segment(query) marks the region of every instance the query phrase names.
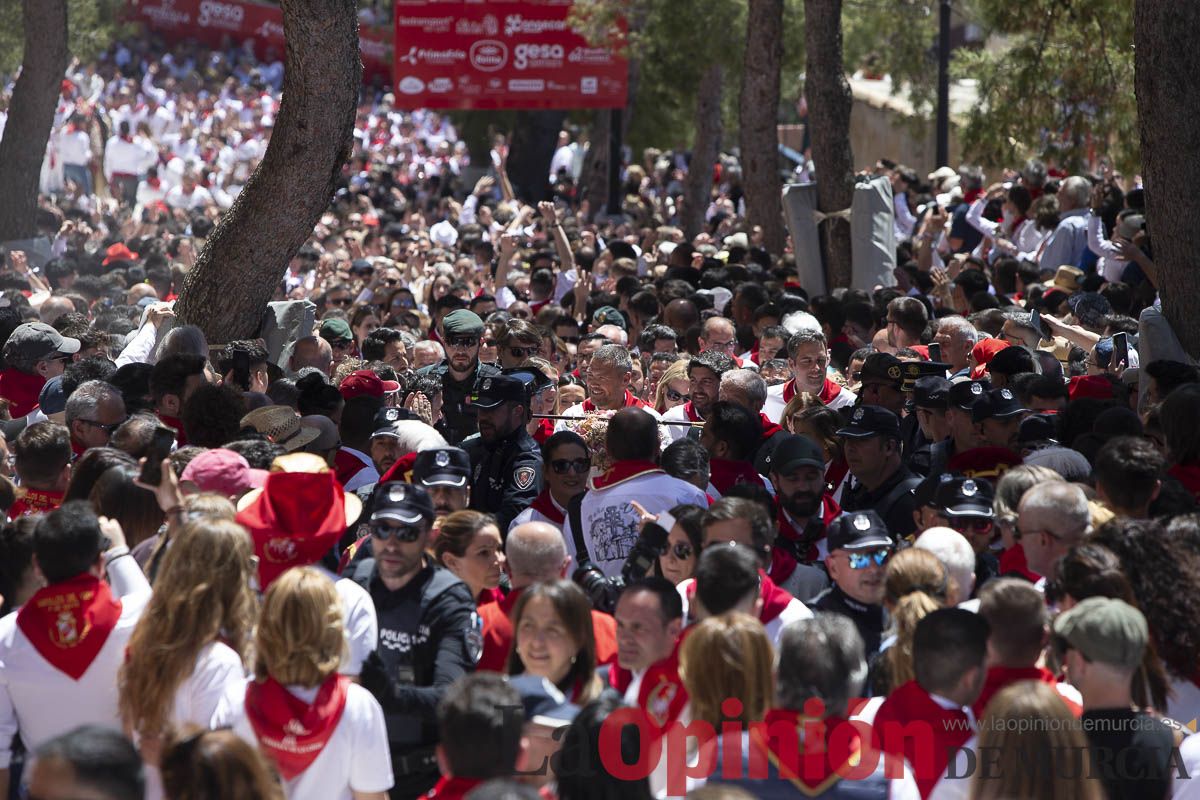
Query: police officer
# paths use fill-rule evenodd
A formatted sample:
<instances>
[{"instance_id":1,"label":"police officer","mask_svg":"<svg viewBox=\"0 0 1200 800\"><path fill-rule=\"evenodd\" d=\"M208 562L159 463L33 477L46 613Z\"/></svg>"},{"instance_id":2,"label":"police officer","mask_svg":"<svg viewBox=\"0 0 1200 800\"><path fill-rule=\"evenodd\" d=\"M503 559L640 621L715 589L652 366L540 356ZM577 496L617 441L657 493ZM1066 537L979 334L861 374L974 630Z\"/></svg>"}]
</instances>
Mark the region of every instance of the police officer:
<instances>
[{"instance_id":1,"label":"police officer","mask_svg":"<svg viewBox=\"0 0 1200 800\"><path fill-rule=\"evenodd\" d=\"M827 535L828 553L825 564L833 585L814 599L810 605L815 610L841 614L852 621L862 636L868 661L878 652L887 619L883 605L886 589L886 564L895 548L887 526L875 511L848 512L832 522Z\"/></svg>"},{"instance_id":2,"label":"police officer","mask_svg":"<svg viewBox=\"0 0 1200 800\"><path fill-rule=\"evenodd\" d=\"M915 527L912 514L915 504L911 491L921 480L903 465L899 420L893 412L879 406L863 405L854 409L846 426L838 430L849 469L855 480L842 496L842 508L847 511L874 510L885 522L896 539L905 538L914 532Z\"/></svg>"},{"instance_id":3,"label":"police officer","mask_svg":"<svg viewBox=\"0 0 1200 800\"><path fill-rule=\"evenodd\" d=\"M951 384L945 377L938 375L922 375L914 380L909 402L910 413L901 424L902 438L905 431L905 423L910 423L910 430L915 427L911 439L905 439L905 462L909 469L920 475L931 476L932 450L936 444L945 440L949 435L948 408L948 397ZM919 365L909 364L905 368Z\"/></svg>"},{"instance_id":4,"label":"police officer","mask_svg":"<svg viewBox=\"0 0 1200 800\"><path fill-rule=\"evenodd\" d=\"M990 388L990 383L978 380L954 381L947 393L948 413L946 417L949 433L947 438L939 442L935 442L931 448L931 464L929 474L937 474L948 470L950 461L957 455L979 446L981 442L973 416L973 408Z\"/></svg>"},{"instance_id":5,"label":"police officer","mask_svg":"<svg viewBox=\"0 0 1200 800\"><path fill-rule=\"evenodd\" d=\"M532 381L527 371L515 370L510 374L482 378L477 391L472 397L472 406L478 410L478 434L462 442L470 458L472 469L470 508L490 513L496 517L500 530L506 532L511 521L534 501L541 490L542 462L540 447L527 430Z\"/></svg>"},{"instance_id":6,"label":"police officer","mask_svg":"<svg viewBox=\"0 0 1200 800\"><path fill-rule=\"evenodd\" d=\"M440 519L451 513L468 508L471 495L470 479L471 471L471 459L467 452L457 447L441 447L421 451L417 454L412 471L412 482L425 488L433 504L436 518Z\"/></svg>"},{"instance_id":7,"label":"police officer","mask_svg":"<svg viewBox=\"0 0 1200 800\"><path fill-rule=\"evenodd\" d=\"M361 684L375 696L384 710L395 781L390 797L410 800L429 790L439 778L435 749L438 739L436 709L447 687L463 674L473 671L482 651L481 627L469 589L455 575L440 567L426 553L434 517L433 504L424 488L399 482L388 482L378 486L369 523L371 545L375 557L360 562L351 578L370 593L379 622L379 645L363 665Z\"/></svg>"},{"instance_id":8,"label":"police officer","mask_svg":"<svg viewBox=\"0 0 1200 800\"><path fill-rule=\"evenodd\" d=\"M441 379L442 385L442 418L436 426L450 444L457 445L469 436L477 432L476 419L469 402L471 395L480 379L500 374L498 367L479 362L479 350L484 324L478 315L466 309L458 309L445 316L442 323L446 353L446 357L441 363L423 368L419 374Z\"/></svg>"}]
</instances>

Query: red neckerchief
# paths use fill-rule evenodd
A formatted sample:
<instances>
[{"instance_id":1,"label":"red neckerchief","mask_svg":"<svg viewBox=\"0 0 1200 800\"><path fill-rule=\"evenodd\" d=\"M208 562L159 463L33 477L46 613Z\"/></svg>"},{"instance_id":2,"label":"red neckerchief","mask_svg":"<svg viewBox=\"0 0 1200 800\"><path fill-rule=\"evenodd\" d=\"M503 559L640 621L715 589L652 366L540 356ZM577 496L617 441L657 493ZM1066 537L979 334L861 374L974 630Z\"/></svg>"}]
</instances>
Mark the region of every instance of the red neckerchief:
<instances>
[{"instance_id":1,"label":"red neckerchief","mask_svg":"<svg viewBox=\"0 0 1200 800\"><path fill-rule=\"evenodd\" d=\"M535 317L541 309L547 305L551 301L548 299L540 301L533 301L529 302L531 314Z\"/></svg>"},{"instance_id":2,"label":"red neckerchief","mask_svg":"<svg viewBox=\"0 0 1200 800\"><path fill-rule=\"evenodd\" d=\"M482 590L476 600L477 607L494 602L499 602L504 596L500 588L496 587L497 588L485 589Z\"/></svg>"},{"instance_id":3,"label":"red neckerchief","mask_svg":"<svg viewBox=\"0 0 1200 800\"><path fill-rule=\"evenodd\" d=\"M795 571L798 564L790 550L783 547L772 547L772 561L769 571L774 583L785 583ZM804 532L795 529L787 515L777 501L777 527L779 536L792 541L800 541ZM826 527L842 512L829 494L825 494L822 499L822 522ZM819 560L819 550L816 541L810 543L806 554L805 563L812 564Z\"/></svg>"},{"instance_id":4,"label":"red neckerchief","mask_svg":"<svg viewBox=\"0 0 1200 800\"><path fill-rule=\"evenodd\" d=\"M46 381L42 375L26 373L11 367L0 371L0 396L10 401L9 413L12 419L23 417L38 408L40 393Z\"/></svg>"},{"instance_id":5,"label":"red neckerchief","mask_svg":"<svg viewBox=\"0 0 1200 800\"><path fill-rule=\"evenodd\" d=\"M964 192L963 195L963 203L969 206L971 204L983 194L983 189L972 189Z\"/></svg>"},{"instance_id":6,"label":"red neckerchief","mask_svg":"<svg viewBox=\"0 0 1200 800\"><path fill-rule=\"evenodd\" d=\"M763 571L759 569L760 583L760 595L762 602L760 614L760 621L765 625L778 618L793 600L793 596L777 586L773 580Z\"/></svg>"},{"instance_id":7,"label":"red neckerchief","mask_svg":"<svg viewBox=\"0 0 1200 800\"><path fill-rule=\"evenodd\" d=\"M687 419L692 422L703 422L704 418L697 412L691 400L684 403L683 410Z\"/></svg>"},{"instance_id":8,"label":"red neckerchief","mask_svg":"<svg viewBox=\"0 0 1200 800\"><path fill-rule=\"evenodd\" d=\"M850 774L860 761L861 751L871 745L862 740L846 719L836 715L819 720L788 709L771 709L766 714L762 725L751 725L750 730L751 760L764 753L779 773L780 778L791 782L808 797L823 795L833 784ZM806 735L820 735L823 741L806 741ZM791 732L794 728L796 736L792 739Z\"/></svg>"},{"instance_id":9,"label":"red neckerchief","mask_svg":"<svg viewBox=\"0 0 1200 800\"><path fill-rule=\"evenodd\" d=\"M17 616L17 625L42 657L55 668L77 681L85 674L120 618L122 607L120 599L114 598L108 585L88 572L68 580L41 588L22 606Z\"/></svg>"},{"instance_id":10,"label":"red neckerchief","mask_svg":"<svg viewBox=\"0 0 1200 800\"><path fill-rule=\"evenodd\" d=\"M237 521L250 532L258 559L260 586L265 590L278 576L291 567L314 564L332 547L346 530L345 494L333 473L278 473L269 474L260 495L237 514Z\"/></svg>"},{"instance_id":11,"label":"red neckerchief","mask_svg":"<svg viewBox=\"0 0 1200 800\"><path fill-rule=\"evenodd\" d=\"M1034 583L1043 577L1029 569L1027 563L1022 544L1018 541L1014 546L1004 551L999 558L999 570L1001 576L1016 574L1021 576Z\"/></svg>"},{"instance_id":12,"label":"red neckerchief","mask_svg":"<svg viewBox=\"0 0 1200 800\"><path fill-rule=\"evenodd\" d=\"M626 407L648 408L647 404L626 390L622 407ZM589 397L582 403L582 409L584 412L591 413L599 410Z\"/></svg>"},{"instance_id":13,"label":"red neckerchief","mask_svg":"<svg viewBox=\"0 0 1200 800\"><path fill-rule=\"evenodd\" d=\"M550 419L540 419L532 437L540 444L544 444L555 431L555 421Z\"/></svg>"},{"instance_id":14,"label":"red neckerchief","mask_svg":"<svg viewBox=\"0 0 1200 800\"><path fill-rule=\"evenodd\" d=\"M547 486L534 500L531 504L531 507L556 524L562 526L565 522L565 514L554 503Z\"/></svg>"},{"instance_id":15,"label":"red neckerchief","mask_svg":"<svg viewBox=\"0 0 1200 800\"><path fill-rule=\"evenodd\" d=\"M988 703L999 691L1015 683L1023 681L1033 681L1056 686L1059 682L1054 674L1042 667L1033 666L1025 667L1012 667L994 666L987 669L984 686L979 697L973 705L972 709L977 718L981 718ZM1059 696L1077 718L1082 714L1082 708L1061 695Z\"/></svg>"},{"instance_id":16,"label":"red neckerchief","mask_svg":"<svg viewBox=\"0 0 1200 800\"><path fill-rule=\"evenodd\" d=\"M334 469L338 482L344 486L349 481L359 472L367 468L369 466L360 458L343 447L335 454Z\"/></svg>"},{"instance_id":17,"label":"red neckerchief","mask_svg":"<svg viewBox=\"0 0 1200 800\"><path fill-rule=\"evenodd\" d=\"M646 713L658 733L664 733L668 725L677 719L688 701L688 694L679 673L679 656L681 645L689 630L685 629L676 642L669 656L650 666L646 672L639 687L638 696L636 705Z\"/></svg>"},{"instance_id":18,"label":"red neckerchief","mask_svg":"<svg viewBox=\"0 0 1200 800\"><path fill-rule=\"evenodd\" d=\"M762 425L763 432L762 437L762 442L765 442L774 435L782 430L781 426L773 422L764 414L760 413L760 421Z\"/></svg>"},{"instance_id":19,"label":"red neckerchief","mask_svg":"<svg viewBox=\"0 0 1200 800\"><path fill-rule=\"evenodd\" d=\"M827 405L835 399L841 391L841 386L827 377L826 377L818 396L819 401L824 405ZM795 379L791 378L784 384L783 393L783 400L785 404L791 401L796 395Z\"/></svg>"},{"instance_id":20,"label":"red neckerchief","mask_svg":"<svg viewBox=\"0 0 1200 800\"><path fill-rule=\"evenodd\" d=\"M393 481L411 482L411 473L416 460L417 452L412 452L402 456L395 461L392 466L388 468L380 478L378 482L380 484Z\"/></svg>"},{"instance_id":21,"label":"red neckerchief","mask_svg":"<svg viewBox=\"0 0 1200 800\"><path fill-rule=\"evenodd\" d=\"M252 681L246 688L245 707L247 717L264 752L275 765L284 779L289 780L302 773L318 756L336 729L345 707L350 679L335 673L325 680L311 705L289 693L283 685L270 676L264 682Z\"/></svg>"},{"instance_id":22,"label":"red neckerchief","mask_svg":"<svg viewBox=\"0 0 1200 800\"><path fill-rule=\"evenodd\" d=\"M63 503L64 492L45 491L26 488L18 488L18 498L8 510L9 519L16 519L23 516L46 513L57 508Z\"/></svg>"},{"instance_id":23,"label":"red neckerchief","mask_svg":"<svg viewBox=\"0 0 1200 800\"><path fill-rule=\"evenodd\" d=\"M761 366L760 355L760 344L759 340L755 340L752 345L750 352L750 360L755 364Z\"/></svg>"},{"instance_id":24,"label":"red neckerchief","mask_svg":"<svg viewBox=\"0 0 1200 800\"><path fill-rule=\"evenodd\" d=\"M591 488L595 490L605 489L627 480L643 475L654 474L666 474L657 464L649 461L635 460L617 461L603 474L590 480Z\"/></svg>"},{"instance_id":25,"label":"red neckerchief","mask_svg":"<svg viewBox=\"0 0 1200 800\"><path fill-rule=\"evenodd\" d=\"M973 734L966 713L957 709L943 709L916 681L912 680L895 689L879 708L874 721L873 731L876 746L884 752L894 754L902 753L907 759L922 797L927 798L938 781L945 772L950 752L963 746ZM915 722L923 722L929 725L919 736L904 733L905 727Z\"/></svg>"},{"instance_id":26,"label":"red neckerchief","mask_svg":"<svg viewBox=\"0 0 1200 800\"><path fill-rule=\"evenodd\" d=\"M633 672L619 666L619 664L614 662L609 668L608 675L608 681L609 685L623 696L631 684L633 679Z\"/></svg>"},{"instance_id":27,"label":"red neckerchief","mask_svg":"<svg viewBox=\"0 0 1200 800\"><path fill-rule=\"evenodd\" d=\"M187 442L183 424L180 418L160 413L157 414L159 420L166 426L173 428L176 432L177 447L182 447L186 446Z\"/></svg>"},{"instance_id":28,"label":"red neckerchief","mask_svg":"<svg viewBox=\"0 0 1200 800\"><path fill-rule=\"evenodd\" d=\"M346 548L339 559L336 571L336 575L342 575L349 564L354 558L362 544L369 539L370 534L366 534L357 539Z\"/></svg>"},{"instance_id":29,"label":"red neckerchief","mask_svg":"<svg viewBox=\"0 0 1200 800\"><path fill-rule=\"evenodd\" d=\"M746 483L762 485L762 479L750 462L716 458L710 458L710 482L722 495L726 494L733 486L739 483Z\"/></svg>"},{"instance_id":30,"label":"red neckerchief","mask_svg":"<svg viewBox=\"0 0 1200 800\"><path fill-rule=\"evenodd\" d=\"M485 782L483 779L465 778L442 776L434 787L426 794L422 796L422 800L462 800L473 789Z\"/></svg>"}]
</instances>

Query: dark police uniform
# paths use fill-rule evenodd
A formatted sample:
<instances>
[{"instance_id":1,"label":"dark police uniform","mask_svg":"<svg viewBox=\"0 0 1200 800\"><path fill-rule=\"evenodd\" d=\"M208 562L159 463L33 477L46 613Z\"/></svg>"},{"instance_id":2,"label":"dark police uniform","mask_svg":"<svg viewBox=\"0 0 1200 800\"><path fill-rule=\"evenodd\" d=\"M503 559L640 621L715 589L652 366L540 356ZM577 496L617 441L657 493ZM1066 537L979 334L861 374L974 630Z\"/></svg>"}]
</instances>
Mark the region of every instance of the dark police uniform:
<instances>
[{"instance_id":1,"label":"dark police uniform","mask_svg":"<svg viewBox=\"0 0 1200 800\"><path fill-rule=\"evenodd\" d=\"M473 672L482 650L482 628L468 587L425 555L423 568L400 590L390 591L379 576L374 559L365 559L355 567L352 579L369 592L376 609L379 627L379 645L363 665L361 684L375 696L384 711L395 782L389 796L409 800L429 790L439 778L435 749L438 739L436 709L447 687L465 673ZM389 519L408 524L431 524L433 517L433 506L423 488L400 483L387 483L380 488L371 520Z\"/></svg>"},{"instance_id":2,"label":"dark police uniform","mask_svg":"<svg viewBox=\"0 0 1200 800\"><path fill-rule=\"evenodd\" d=\"M812 609L840 614L850 619L855 625L863 639L868 661L879 651L883 632L887 623L887 616L883 606L863 604L847 595L835 584L819 595L809 604ZM888 528L877 514L871 511L848 513L830 523L827 542L830 553L838 550L847 551L873 551L885 547L894 547Z\"/></svg>"},{"instance_id":3,"label":"dark police uniform","mask_svg":"<svg viewBox=\"0 0 1200 800\"><path fill-rule=\"evenodd\" d=\"M529 506L542 490L542 450L523 424L503 439L488 444L477 434L464 441L461 446L469 454L471 465L471 481L470 508L494 514L503 537L507 535L508 526L514 518ZM518 403L528 408L530 386L512 374L481 379L477 393L472 396L472 405L484 408L494 408L506 402Z\"/></svg>"},{"instance_id":4,"label":"dark police uniform","mask_svg":"<svg viewBox=\"0 0 1200 800\"><path fill-rule=\"evenodd\" d=\"M907 537L915 531L915 523L911 515L916 505L910 490L920 482L920 478L902 465L872 492L856 480L843 494L841 505L844 511L857 511L874 510L884 521L894 537L898 540ZM881 407L866 405L854 409L848 424L837 432L841 438L865 438L883 435L899 441L900 434L899 421L895 414Z\"/></svg>"},{"instance_id":5,"label":"dark police uniform","mask_svg":"<svg viewBox=\"0 0 1200 800\"><path fill-rule=\"evenodd\" d=\"M902 435L905 434L904 423L911 423L905 443L904 461L906 466L915 473L922 476L928 476L939 473L933 469L934 463L933 449L941 444L930 441L920 428L917 409L923 409L944 413L948 406L948 395L951 384L944 376L944 369L941 375L932 375L920 374L920 369L923 365L912 363L906 365L906 387L911 373L917 375L912 382L909 404L911 412L902 425ZM944 470L945 459L940 464Z\"/></svg>"},{"instance_id":6,"label":"dark police uniform","mask_svg":"<svg viewBox=\"0 0 1200 800\"><path fill-rule=\"evenodd\" d=\"M500 370L494 366L476 361L476 366L472 374L462 381L455 380L449 373L449 357L440 363L422 368L418 374L439 379L442 385L442 418L435 427L446 439L449 444L457 445L465 438L477 432L476 416L470 405L470 397L480 379L500 374ZM474 313L464 309L459 309L447 315L442 323L447 340L457 337L481 337L484 327L482 320Z\"/></svg>"}]
</instances>

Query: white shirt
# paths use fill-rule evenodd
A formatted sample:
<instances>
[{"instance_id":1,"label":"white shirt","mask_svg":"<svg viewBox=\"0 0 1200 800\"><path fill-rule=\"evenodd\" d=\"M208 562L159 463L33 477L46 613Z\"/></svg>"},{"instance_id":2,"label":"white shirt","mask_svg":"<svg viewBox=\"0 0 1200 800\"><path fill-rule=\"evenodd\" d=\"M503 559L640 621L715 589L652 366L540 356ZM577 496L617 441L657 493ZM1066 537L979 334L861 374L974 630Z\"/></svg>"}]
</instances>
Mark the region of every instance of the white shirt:
<instances>
[{"instance_id":1,"label":"white shirt","mask_svg":"<svg viewBox=\"0 0 1200 800\"><path fill-rule=\"evenodd\" d=\"M380 475L376 469L372 460L367 454L353 448L343 445L342 451L357 458L364 466L353 475L345 484L344 491L351 492L369 484L378 482Z\"/></svg>"},{"instance_id":2,"label":"white shirt","mask_svg":"<svg viewBox=\"0 0 1200 800\"><path fill-rule=\"evenodd\" d=\"M1194 734L1187 737L1179 747L1179 760L1189 777L1185 780L1177 773L1175 774L1173 800L1200 800L1200 736Z\"/></svg>"},{"instance_id":3,"label":"white shirt","mask_svg":"<svg viewBox=\"0 0 1200 800\"><path fill-rule=\"evenodd\" d=\"M302 773L284 784L285 796L299 800L352 800L353 792L387 792L394 782L384 716L380 705L367 690L356 684L350 684L348 689L345 707L337 726L320 753ZM257 738L245 712L245 692L249 682L245 681L226 694L211 721L211 728L231 727L240 738L257 747ZM288 692L311 704L318 690L288 686Z\"/></svg>"},{"instance_id":4,"label":"white shirt","mask_svg":"<svg viewBox=\"0 0 1200 800\"><path fill-rule=\"evenodd\" d=\"M209 190L203 186L196 184L191 193L186 193L181 185L174 186L165 194L165 201L171 208L189 210L206 207L214 203L213 197Z\"/></svg>"},{"instance_id":5,"label":"white shirt","mask_svg":"<svg viewBox=\"0 0 1200 800\"><path fill-rule=\"evenodd\" d=\"M0 769L8 768L11 760L12 737L19 731L27 750L33 752L47 741L82 725L91 724L120 731L121 727L118 705L117 673L124 660L127 644L150 597L150 587L133 558L126 556L114 560L109 568L113 594L120 599L122 608L118 621L85 673L77 681L49 664L19 628L16 611L0 619Z\"/></svg>"},{"instance_id":6,"label":"white shirt","mask_svg":"<svg viewBox=\"0 0 1200 800\"><path fill-rule=\"evenodd\" d=\"M685 437L692 430L691 422L686 413L685 408L686 402L668 409L661 416L662 421L689 423L678 425L663 425L667 445Z\"/></svg>"},{"instance_id":7,"label":"white shirt","mask_svg":"<svg viewBox=\"0 0 1200 800\"><path fill-rule=\"evenodd\" d=\"M518 526L524 524L532 522L540 522L548 524L561 529L562 527L560 524L546 516L536 509L530 506L517 515L509 526L508 531L510 532ZM566 517L567 511L550 495L551 504Z\"/></svg>"},{"instance_id":8,"label":"white shirt","mask_svg":"<svg viewBox=\"0 0 1200 800\"><path fill-rule=\"evenodd\" d=\"M91 160L90 138L86 131L80 130L68 131L64 130L60 135L58 145L59 153L63 163L68 165L87 166Z\"/></svg>"},{"instance_id":9,"label":"white shirt","mask_svg":"<svg viewBox=\"0 0 1200 800\"><path fill-rule=\"evenodd\" d=\"M774 648L778 648L779 639L785 626L792 622L813 618L814 614L805 604L793 597L778 616L764 624L764 628ZM683 616L685 620L689 618L689 594L695 582L695 578L690 578L677 585L677 591L682 599L683 607Z\"/></svg>"},{"instance_id":10,"label":"white shirt","mask_svg":"<svg viewBox=\"0 0 1200 800\"><path fill-rule=\"evenodd\" d=\"M349 578L340 578L317 565L318 570L335 582L335 587L342 601L345 633L347 647L339 673L349 676L360 675L363 663L377 645L378 635L378 622L375 606L368 592Z\"/></svg>"},{"instance_id":11,"label":"white shirt","mask_svg":"<svg viewBox=\"0 0 1200 800\"><path fill-rule=\"evenodd\" d=\"M156 159L153 150L138 137L133 137L129 142L118 136L112 136L106 144L104 159L104 172L106 179L111 180L113 174L118 173L137 175L143 174L149 166L153 165Z\"/></svg>"},{"instance_id":12,"label":"white shirt","mask_svg":"<svg viewBox=\"0 0 1200 800\"><path fill-rule=\"evenodd\" d=\"M787 382L767 387L767 398L762 412L774 423L781 424L782 415L787 403L782 397ZM841 386L839 393L827 404L828 408L835 410L853 405L857 399L855 393Z\"/></svg>"},{"instance_id":13,"label":"white shirt","mask_svg":"<svg viewBox=\"0 0 1200 800\"><path fill-rule=\"evenodd\" d=\"M603 489L590 489L583 499L580 511L580 521L583 527L583 539L587 547L590 560L609 577L618 575L640 533L640 518L629 502L636 499L649 514L659 514L681 504L688 504L707 507L707 499L702 491L693 485L660 472L637 475ZM569 516L564 529L567 550L577 564L583 560L577 552Z\"/></svg>"}]
</instances>

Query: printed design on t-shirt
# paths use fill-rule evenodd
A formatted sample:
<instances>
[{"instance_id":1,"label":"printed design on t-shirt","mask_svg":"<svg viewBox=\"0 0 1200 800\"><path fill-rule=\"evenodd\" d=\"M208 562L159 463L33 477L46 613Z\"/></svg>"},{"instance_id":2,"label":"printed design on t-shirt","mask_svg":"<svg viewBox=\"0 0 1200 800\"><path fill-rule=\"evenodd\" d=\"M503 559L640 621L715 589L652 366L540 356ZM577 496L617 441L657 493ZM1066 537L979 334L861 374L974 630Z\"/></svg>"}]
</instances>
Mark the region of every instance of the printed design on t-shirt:
<instances>
[{"instance_id":1,"label":"printed design on t-shirt","mask_svg":"<svg viewBox=\"0 0 1200 800\"><path fill-rule=\"evenodd\" d=\"M609 506L602 509L599 517L592 517L591 534L595 560L601 562L625 560L638 538L638 520L632 510L627 511L617 506Z\"/></svg>"}]
</instances>

